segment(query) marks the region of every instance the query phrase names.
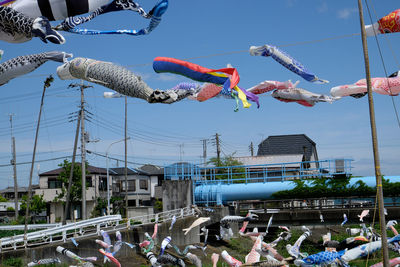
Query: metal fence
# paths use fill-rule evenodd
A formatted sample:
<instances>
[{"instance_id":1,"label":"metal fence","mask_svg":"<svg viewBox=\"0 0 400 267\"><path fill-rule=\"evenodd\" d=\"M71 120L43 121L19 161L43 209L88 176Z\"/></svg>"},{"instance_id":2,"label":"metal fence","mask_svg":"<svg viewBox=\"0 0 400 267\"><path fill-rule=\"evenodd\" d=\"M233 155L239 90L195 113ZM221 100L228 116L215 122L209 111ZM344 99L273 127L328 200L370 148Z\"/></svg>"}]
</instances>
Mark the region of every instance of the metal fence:
<instances>
[{"instance_id":1,"label":"metal fence","mask_svg":"<svg viewBox=\"0 0 400 267\"><path fill-rule=\"evenodd\" d=\"M59 226L47 229L14 236L2 238L0 240L0 252L11 250L21 249L59 242L66 242L72 238L77 237L81 238L86 237L99 236L101 230L109 232L126 229L149 223L160 222L165 222L171 220L175 215L176 219L194 215L195 211L189 207L149 215L133 217L126 219L122 219L121 215L114 215L99 217Z\"/></svg>"},{"instance_id":2,"label":"metal fence","mask_svg":"<svg viewBox=\"0 0 400 267\"><path fill-rule=\"evenodd\" d=\"M226 166L222 167L200 167L194 164L186 163L175 164L164 167L164 175L166 180L194 180L198 183L237 183L260 182L281 181L297 179L304 179L324 177L346 176L349 177L352 171L351 159L331 159L327 160L292 162L255 165Z\"/></svg>"}]
</instances>

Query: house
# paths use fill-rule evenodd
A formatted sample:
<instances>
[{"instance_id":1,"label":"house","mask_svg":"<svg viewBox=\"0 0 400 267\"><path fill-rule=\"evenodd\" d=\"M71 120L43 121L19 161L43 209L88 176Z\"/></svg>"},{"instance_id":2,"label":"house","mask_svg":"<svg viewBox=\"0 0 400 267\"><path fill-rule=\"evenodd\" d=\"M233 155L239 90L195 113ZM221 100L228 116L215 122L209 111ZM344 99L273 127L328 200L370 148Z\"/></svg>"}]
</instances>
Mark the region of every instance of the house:
<instances>
[{"instance_id":1,"label":"house","mask_svg":"<svg viewBox=\"0 0 400 267\"><path fill-rule=\"evenodd\" d=\"M47 213L50 223L53 223L61 220L63 216L64 206L61 202L56 199L61 192L62 188L62 184L58 177L63 170L63 168L60 168L39 174L39 188L35 190L35 194L43 195L43 199L47 202ZM95 206L97 198L107 198L107 171L105 168L101 168L88 165L86 169L88 173L86 177L86 182L87 186L86 193L86 217L89 218L91 213ZM82 218L81 213L81 204L72 205L72 210L77 210L78 218ZM110 192L112 189L111 182L112 180L110 177ZM65 197L61 200L65 201Z\"/></svg>"},{"instance_id":2,"label":"house","mask_svg":"<svg viewBox=\"0 0 400 267\"><path fill-rule=\"evenodd\" d=\"M14 200L15 196L14 187L12 186L10 186L2 190L0 190L0 195L9 200ZM28 187L18 187L18 199L20 200L22 197L23 196L28 194ZM39 188L39 185L32 185L32 196L34 193L35 189Z\"/></svg>"},{"instance_id":3,"label":"house","mask_svg":"<svg viewBox=\"0 0 400 267\"><path fill-rule=\"evenodd\" d=\"M264 140L259 144L257 156L235 157L235 159L241 162L246 168L247 177L252 178L259 178L264 181L273 181L285 179L287 180L299 178L309 174L311 176L320 172L319 167L317 151L315 142L305 135L303 134L297 134L293 135L286 135L270 136Z\"/></svg>"},{"instance_id":4,"label":"house","mask_svg":"<svg viewBox=\"0 0 400 267\"><path fill-rule=\"evenodd\" d=\"M264 140L258 145L258 149L257 156L263 156L286 155L302 155L302 162L310 162L308 163L304 163L304 167L313 168L318 168L318 163L314 162L319 160L316 147L316 143L304 134L294 134L292 135L284 135L270 136Z\"/></svg>"},{"instance_id":5,"label":"house","mask_svg":"<svg viewBox=\"0 0 400 267\"><path fill-rule=\"evenodd\" d=\"M153 212L153 204L157 196L156 191L156 187L160 186L162 180L163 172L162 168L149 164L137 169L127 168L127 188L125 181L125 168L121 167L109 169L109 174L113 176L113 196L119 196L125 199L126 191L127 189L128 201L128 217L152 214Z\"/></svg>"}]
</instances>

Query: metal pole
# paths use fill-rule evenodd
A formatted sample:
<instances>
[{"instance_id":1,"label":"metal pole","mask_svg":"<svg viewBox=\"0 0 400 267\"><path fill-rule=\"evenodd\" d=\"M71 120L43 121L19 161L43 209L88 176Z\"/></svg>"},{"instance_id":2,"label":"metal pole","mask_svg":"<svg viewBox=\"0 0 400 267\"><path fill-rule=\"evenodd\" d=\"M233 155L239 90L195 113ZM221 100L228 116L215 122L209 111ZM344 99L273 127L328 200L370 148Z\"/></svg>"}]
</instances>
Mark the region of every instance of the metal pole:
<instances>
[{"instance_id":1,"label":"metal pole","mask_svg":"<svg viewBox=\"0 0 400 267\"><path fill-rule=\"evenodd\" d=\"M124 137L125 141L125 167L124 171L125 175L125 213L126 218L128 218L128 189L127 170L127 96L125 96L125 133Z\"/></svg>"},{"instance_id":2,"label":"metal pole","mask_svg":"<svg viewBox=\"0 0 400 267\"><path fill-rule=\"evenodd\" d=\"M109 181L109 166L108 149L106 152L106 162L107 178L107 215L110 215L110 198ZM127 186L126 184L125 186Z\"/></svg>"},{"instance_id":3,"label":"metal pole","mask_svg":"<svg viewBox=\"0 0 400 267\"><path fill-rule=\"evenodd\" d=\"M110 144L106 151L106 160L107 178L107 206L108 204L107 211L108 215L110 215L110 193L109 186L110 182L109 173L109 156L108 158L109 151L112 145L123 141L125 140L129 140L131 138L129 137L123 139L122 140L116 141ZM127 184L124 185L127 187Z\"/></svg>"},{"instance_id":4,"label":"metal pole","mask_svg":"<svg viewBox=\"0 0 400 267\"><path fill-rule=\"evenodd\" d=\"M70 172L69 176L67 193L66 198L66 204L64 212L63 222L62 222L64 226L66 224L66 220L67 216L70 206L70 196L73 180L72 182L73 177L73 173L75 161L77 146L79 134L79 128L81 119L79 114L78 116L77 125L74 143L73 154L71 163Z\"/></svg>"},{"instance_id":5,"label":"metal pole","mask_svg":"<svg viewBox=\"0 0 400 267\"><path fill-rule=\"evenodd\" d=\"M87 216L86 215L86 157L86 153L85 145L86 141L85 136L85 127L84 123L85 119L84 104L85 104L84 99L84 89L83 82L82 82L80 87L81 93L81 114L80 112L81 120L81 166L82 176L81 180L82 186L82 219L85 220Z\"/></svg>"},{"instance_id":6,"label":"metal pole","mask_svg":"<svg viewBox=\"0 0 400 267\"><path fill-rule=\"evenodd\" d=\"M42 110L46 88L50 86L54 79L51 75L45 80L42 94L40 107L37 124L35 138L33 152L32 160L29 179L28 194L26 206L24 232L24 238L26 239L27 230L27 226L30 215L29 212L31 199L32 183L32 179L35 160L36 151L37 143L38 136L40 123Z\"/></svg>"},{"instance_id":7,"label":"metal pole","mask_svg":"<svg viewBox=\"0 0 400 267\"><path fill-rule=\"evenodd\" d=\"M358 0L359 13L364 56L366 76L368 95L369 110L370 120L372 139L374 160L376 181L377 192L378 200L378 208L381 236L382 247L383 265L385 267L389 267L389 259L387 239L386 225L385 221L382 182L382 177L380 169L380 165L378 147L375 119L373 98L371 85L371 81L369 65L369 61L367 44L365 28L361 0Z\"/></svg>"},{"instance_id":8,"label":"metal pole","mask_svg":"<svg viewBox=\"0 0 400 267\"><path fill-rule=\"evenodd\" d=\"M14 191L15 213L15 220L19 219L18 218L18 209L19 211L18 202L18 185L17 178L16 159L16 152L15 137L12 137L12 142L13 158L12 163L13 161L13 167L14 187Z\"/></svg>"}]
</instances>

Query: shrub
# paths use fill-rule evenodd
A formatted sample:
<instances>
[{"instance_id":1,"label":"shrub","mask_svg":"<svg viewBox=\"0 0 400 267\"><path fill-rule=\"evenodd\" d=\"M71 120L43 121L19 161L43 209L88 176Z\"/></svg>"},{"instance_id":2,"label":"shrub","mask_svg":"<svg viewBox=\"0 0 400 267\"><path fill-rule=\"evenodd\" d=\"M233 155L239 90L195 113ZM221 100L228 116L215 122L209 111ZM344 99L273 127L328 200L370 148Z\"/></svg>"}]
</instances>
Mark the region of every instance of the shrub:
<instances>
[{"instance_id":1,"label":"shrub","mask_svg":"<svg viewBox=\"0 0 400 267\"><path fill-rule=\"evenodd\" d=\"M9 258L3 261L3 265L6 266L17 267L21 267L23 266L23 262L21 258L16 258L12 257L10 258Z\"/></svg>"}]
</instances>

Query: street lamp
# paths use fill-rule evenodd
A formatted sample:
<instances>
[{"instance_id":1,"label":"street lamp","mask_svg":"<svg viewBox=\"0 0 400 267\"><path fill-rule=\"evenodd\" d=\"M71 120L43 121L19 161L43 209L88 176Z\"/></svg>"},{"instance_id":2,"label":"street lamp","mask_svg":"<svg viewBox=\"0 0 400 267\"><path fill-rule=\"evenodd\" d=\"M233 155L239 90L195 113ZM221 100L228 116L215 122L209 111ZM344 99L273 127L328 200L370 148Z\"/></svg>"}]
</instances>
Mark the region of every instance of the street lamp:
<instances>
[{"instance_id":1,"label":"street lamp","mask_svg":"<svg viewBox=\"0 0 400 267\"><path fill-rule=\"evenodd\" d=\"M106 152L106 160L107 178L107 215L110 215L110 191L109 186L110 182L109 173L109 162L108 153L111 147L111 146L115 144L123 141L131 139L128 137L121 140L116 141L110 144L107 149ZM127 186L127 185L128 184L124 185Z\"/></svg>"},{"instance_id":2,"label":"street lamp","mask_svg":"<svg viewBox=\"0 0 400 267\"><path fill-rule=\"evenodd\" d=\"M125 131L124 135L125 141L125 172L124 170L125 182L126 185L125 190L125 214L127 218L128 216L128 202L127 177L127 96L114 92L104 92L104 95L103 93L104 98L119 98L124 97L125 101L125 126L124 124Z\"/></svg>"}]
</instances>

